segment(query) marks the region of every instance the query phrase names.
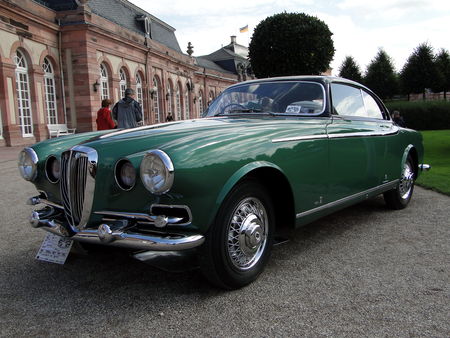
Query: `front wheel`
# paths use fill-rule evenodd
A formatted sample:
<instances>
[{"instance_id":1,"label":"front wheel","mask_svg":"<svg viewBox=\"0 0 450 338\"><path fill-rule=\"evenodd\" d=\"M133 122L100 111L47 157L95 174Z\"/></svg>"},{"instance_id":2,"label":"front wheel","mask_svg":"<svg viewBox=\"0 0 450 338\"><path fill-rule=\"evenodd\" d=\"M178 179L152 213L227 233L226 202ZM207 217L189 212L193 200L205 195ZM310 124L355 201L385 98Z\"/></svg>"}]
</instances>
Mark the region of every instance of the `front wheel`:
<instances>
[{"instance_id":1,"label":"front wheel","mask_svg":"<svg viewBox=\"0 0 450 338\"><path fill-rule=\"evenodd\" d=\"M398 210L406 208L410 201L413 193L414 187L415 175L414 177L413 163L412 159L409 155L403 167L402 173L398 184L396 188L391 190L384 193L384 198L386 203L389 208Z\"/></svg>"},{"instance_id":2,"label":"front wheel","mask_svg":"<svg viewBox=\"0 0 450 338\"><path fill-rule=\"evenodd\" d=\"M273 242L274 224L275 217L271 200L266 190L257 182L250 180L241 183L232 190L223 203L213 224L208 231L205 243L202 247L200 260L202 272L214 285L227 289L237 289L250 283L256 279L263 270L269 258Z\"/></svg>"}]
</instances>

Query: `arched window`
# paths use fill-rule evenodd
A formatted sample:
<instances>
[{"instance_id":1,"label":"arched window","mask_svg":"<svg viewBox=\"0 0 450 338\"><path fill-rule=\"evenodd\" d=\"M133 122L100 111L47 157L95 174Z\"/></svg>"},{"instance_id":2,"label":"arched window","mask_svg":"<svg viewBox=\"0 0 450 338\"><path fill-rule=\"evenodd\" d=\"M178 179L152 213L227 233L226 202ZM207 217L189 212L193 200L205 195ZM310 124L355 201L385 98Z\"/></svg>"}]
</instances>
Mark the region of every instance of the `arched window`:
<instances>
[{"instance_id":1,"label":"arched window","mask_svg":"<svg viewBox=\"0 0 450 338\"><path fill-rule=\"evenodd\" d=\"M123 68L121 68L119 72L120 81L119 83L121 98L124 98L125 96L125 91L127 87L127 79L126 74Z\"/></svg>"},{"instance_id":2,"label":"arched window","mask_svg":"<svg viewBox=\"0 0 450 338\"><path fill-rule=\"evenodd\" d=\"M110 98L109 93L109 75L106 66L103 64L101 64L100 67L100 87L101 99L108 99Z\"/></svg>"},{"instance_id":3,"label":"arched window","mask_svg":"<svg viewBox=\"0 0 450 338\"><path fill-rule=\"evenodd\" d=\"M167 103L167 113L168 115L172 113L173 113L172 108L172 89L171 84L169 81L167 87L167 92L166 97L168 102Z\"/></svg>"},{"instance_id":4,"label":"arched window","mask_svg":"<svg viewBox=\"0 0 450 338\"><path fill-rule=\"evenodd\" d=\"M199 117L201 117L204 111L204 110L203 93L201 89L199 92L198 103L199 101Z\"/></svg>"},{"instance_id":5,"label":"arched window","mask_svg":"<svg viewBox=\"0 0 450 338\"><path fill-rule=\"evenodd\" d=\"M181 103L181 98L180 87L177 83L175 91L176 114L176 119L178 120L182 120Z\"/></svg>"},{"instance_id":6,"label":"arched window","mask_svg":"<svg viewBox=\"0 0 450 338\"><path fill-rule=\"evenodd\" d=\"M214 99L214 92L212 91L211 90L209 94L208 107Z\"/></svg>"},{"instance_id":7,"label":"arched window","mask_svg":"<svg viewBox=\"0 0 450 338\"><path fill-rule=\"evenodd\" d=\"M156 77L154 77L153 80L153 89L152 87L153 93L153 108L155 116L155 123L161 123L160 109L159 98L160 97L159 92L159 83Z\"/></svg>"},{"instance_id":8,"label":"arched window","mask_svg":"<svg viewBox=\"0 0 450 338\"><path fill-rule=\"evenodd\" d=\"M28 66L25 58L23 54L19 51L17 51L14 60L16 67L15 73L16 77L16 86L18 105L20 125L22 131L22 135L25 137L33 136L33 125L31 108L30 91L28 71Z\"/></svg>"},{"instance_id":9,"label":"arched window","mask_svg":"<svg viewBox=\"0 0 450 338\"><path fill-rule=\"evenodd\" d=\"M143 123L145 123L145 116L143 102L143 94L142 83L142 79L139 73L136 73L136 98L137 102L139 102L141 106L143 115Z\"/></svg>"},{"instance_id":10,"label":"arched window","mask_svg":"<svg viewBox=\"0 0 450 338\"><path fill-rule=\"evenodd\" d=\"M42 67L44 71L44 78L45 96L45 100L47 112L47 118L48 124L58 124L57 112L56 103L56 92L54 74L53 68L51 62L45 57Z\"/></svg>"},{"instance_id":11,"label":"arched window","mask_svg":"<svg viewBox=\"0 0 450 338\"><path fill-rule=\"evenodd\" d=\"M185 119L190 119L190 104L189 89L187 85L186 88L184 97L185 115Z\"/></svg>"}]
</instances>

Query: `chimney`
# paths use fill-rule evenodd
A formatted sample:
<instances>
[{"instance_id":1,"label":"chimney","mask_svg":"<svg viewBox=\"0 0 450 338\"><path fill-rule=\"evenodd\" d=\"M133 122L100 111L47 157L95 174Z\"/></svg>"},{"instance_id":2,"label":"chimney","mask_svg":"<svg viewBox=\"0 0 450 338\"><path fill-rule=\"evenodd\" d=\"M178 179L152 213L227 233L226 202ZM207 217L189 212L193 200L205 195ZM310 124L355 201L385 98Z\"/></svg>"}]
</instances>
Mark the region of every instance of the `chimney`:
<instances>
[{"instance_id":1,"label":"chimney","mask_svg":"<svg viewBox=\"0 0 450 338\"><path fill-rule=\"evenodd\" d=\"M232 36L231 37L231 44L236 44L236 36L234 35Z\"/></svg>"}]
</instances>

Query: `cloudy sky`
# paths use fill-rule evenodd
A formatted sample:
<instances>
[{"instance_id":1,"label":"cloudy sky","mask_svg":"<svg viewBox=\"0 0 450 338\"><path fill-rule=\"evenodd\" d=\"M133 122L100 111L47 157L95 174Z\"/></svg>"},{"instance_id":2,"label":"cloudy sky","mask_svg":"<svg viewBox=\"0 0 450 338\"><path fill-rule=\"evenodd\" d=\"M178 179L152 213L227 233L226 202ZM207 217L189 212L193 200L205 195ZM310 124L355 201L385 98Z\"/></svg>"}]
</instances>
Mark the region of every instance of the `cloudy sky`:
<instances>
[{"instance_id":1,"label":"cloudy sky","mask_svg":"<svg viewBox=\"0 0 450 338\"><path fill-rule=\"evenodd\" d=\"M334 45L336 50L332 66L334 76L346 55L353 56L363 71L381 47L392 57L395 67L400 70L413 49L425 41L437 51L442 48L450 50L450 1L446 0L282 0L226 0L222 1L206 0L132 0L130 1L175 28L180 46L184 52L189 41L194 45L194 55L198 56L210 53L229 43L231 35L236 35L238 43L248 46L253 30L260 21L268 16L285 11L290 12L301 12L318 17L328 25L333 34ZM249 24L249 33L239 33L239 28Z\"/></svg>"}]
</instances>

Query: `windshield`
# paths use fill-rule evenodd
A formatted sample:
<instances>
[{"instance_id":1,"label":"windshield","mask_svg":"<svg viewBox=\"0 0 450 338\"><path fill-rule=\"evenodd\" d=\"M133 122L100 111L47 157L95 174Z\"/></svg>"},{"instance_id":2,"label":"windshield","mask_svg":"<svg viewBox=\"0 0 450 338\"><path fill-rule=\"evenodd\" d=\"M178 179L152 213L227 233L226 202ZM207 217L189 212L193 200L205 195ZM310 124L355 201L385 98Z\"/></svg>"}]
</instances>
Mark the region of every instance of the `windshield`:
<instances>
[{"instance_id":1,"label":"windshield","mask_svg":"<svg viewBox=\"0 0 450 338\"><path fill-rule=\"evenodd\" d=\"M298 81L279 81L275 82L268 82L244 84L228 88L214 101L204 113L204 117L249 113L262 113L290 115L320 115L324 110L324 89L322 85L314 82Z\"/></svg>"}]
</instances>

